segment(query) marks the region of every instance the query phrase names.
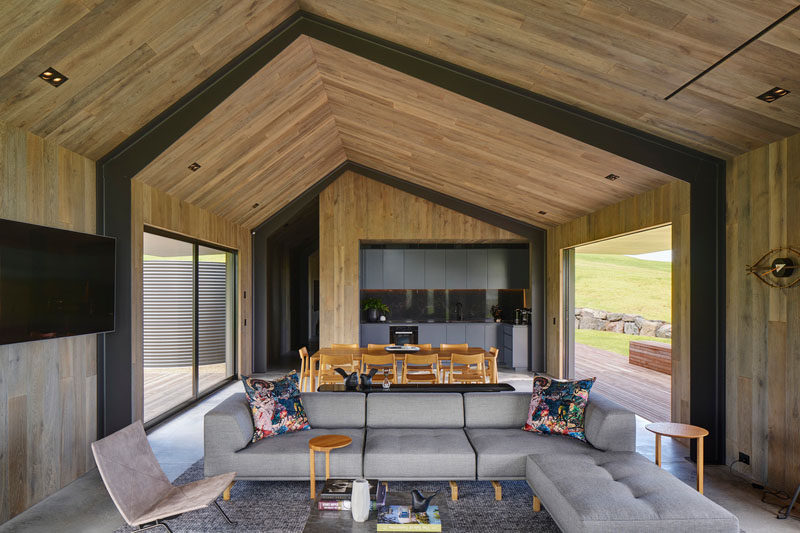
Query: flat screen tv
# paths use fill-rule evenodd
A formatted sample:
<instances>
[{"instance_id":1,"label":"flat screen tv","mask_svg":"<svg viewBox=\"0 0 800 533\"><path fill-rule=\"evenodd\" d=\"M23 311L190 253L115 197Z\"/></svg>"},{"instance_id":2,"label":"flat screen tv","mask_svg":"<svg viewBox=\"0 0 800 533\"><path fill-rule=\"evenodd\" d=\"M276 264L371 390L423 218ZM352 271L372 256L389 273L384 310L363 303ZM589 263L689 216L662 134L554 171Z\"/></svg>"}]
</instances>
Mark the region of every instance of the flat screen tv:
<instances>
[{"instance_id":1,"label":"flat screen tv","mask_svg":"<svg viewBox=\"0 0 800 533\"><path fill-rule=\"evenodd\" d=\"M113 238L0 219L0 345L60 337L114 331L115 275L115 242Z\"/></svg>"}]
</instances>

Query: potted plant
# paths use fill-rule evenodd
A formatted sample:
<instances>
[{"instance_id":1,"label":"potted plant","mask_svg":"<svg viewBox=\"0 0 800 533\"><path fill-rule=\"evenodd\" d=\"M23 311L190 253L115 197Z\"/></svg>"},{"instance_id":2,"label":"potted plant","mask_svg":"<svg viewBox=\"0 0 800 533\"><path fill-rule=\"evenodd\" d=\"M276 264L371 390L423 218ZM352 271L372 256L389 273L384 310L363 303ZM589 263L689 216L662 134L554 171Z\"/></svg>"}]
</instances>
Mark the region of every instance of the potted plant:
<instances>
[{"instance_id":1,"label":"potted plant","mask_svg":"<svg viewBox=\"0 0 800 533\"><path fill-rule=\"evenodd\" d=\"M367 298L362 301L362 309L367 312L367 318L369 322L378 322L379 313L389 314L389 310L388 306L384 304L377 298Z\"/></svg>"}]
</instances>

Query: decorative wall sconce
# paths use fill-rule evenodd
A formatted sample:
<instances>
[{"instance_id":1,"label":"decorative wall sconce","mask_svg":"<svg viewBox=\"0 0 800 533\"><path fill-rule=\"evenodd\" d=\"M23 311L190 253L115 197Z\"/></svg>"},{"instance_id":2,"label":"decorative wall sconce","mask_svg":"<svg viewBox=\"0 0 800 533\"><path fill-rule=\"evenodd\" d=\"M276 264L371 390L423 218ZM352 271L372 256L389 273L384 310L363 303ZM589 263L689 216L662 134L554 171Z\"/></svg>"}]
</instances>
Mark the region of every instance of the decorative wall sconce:
<instances>
[{"instance_id":1,"label":"decorative wall sconce","mask_svg":"<svg viewBox=\"0 0 800 533\"><path fill-rule=\"evenodd\" d=\"M791 247L779 247L771 250L762 255L754 264L746 266L746 271L751 274L770 287L787 289L800 283L800 251Z\"/></svg>"}]
</instances>

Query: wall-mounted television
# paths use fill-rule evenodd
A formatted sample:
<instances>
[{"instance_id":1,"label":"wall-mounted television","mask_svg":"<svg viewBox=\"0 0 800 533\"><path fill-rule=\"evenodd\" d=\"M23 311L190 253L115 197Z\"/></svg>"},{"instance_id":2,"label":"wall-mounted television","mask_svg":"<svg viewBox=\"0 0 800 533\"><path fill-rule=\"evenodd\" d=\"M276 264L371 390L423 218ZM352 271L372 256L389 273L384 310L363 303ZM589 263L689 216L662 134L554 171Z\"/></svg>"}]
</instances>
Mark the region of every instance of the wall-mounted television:
<instances>
[{"instance_id":1,"label":"wall-mounted television","mask_svg":"<svg viewBox=\"0 0 800 533\"><path fill-rule=\"evenodd\" d=\"M115 240L109 237L64 230L8 220L0 219L0 345L61 337L114 331L115 280Z\"/></svg>"}]
</instances>

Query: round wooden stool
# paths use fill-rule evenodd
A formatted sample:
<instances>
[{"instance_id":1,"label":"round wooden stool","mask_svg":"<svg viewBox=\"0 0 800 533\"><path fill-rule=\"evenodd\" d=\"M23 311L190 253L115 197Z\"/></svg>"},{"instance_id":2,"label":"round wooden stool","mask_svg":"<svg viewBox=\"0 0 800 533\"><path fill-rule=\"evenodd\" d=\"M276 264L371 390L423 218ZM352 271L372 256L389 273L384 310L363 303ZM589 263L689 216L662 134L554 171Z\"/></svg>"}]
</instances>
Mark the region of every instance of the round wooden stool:
<instances>
[{"instance_id":1,"label":"round wooden stool","mask_svg":"<svg viewBox=\"0 0 800 533\"><path fill-rule=\"evenodd\" d=\"M646 425L646 429L654 433L656 447L655 452L656 464L661 467L661 435L676 438L680 438L697 439L697 488L698 492L703 493L703 475L704 455L703 438L709 434L706 429L696 426L678 423L653 423Z\"/></svg>"},{"instance_id":2,"label":"round wooden stool","mask_svg":"<svg viewBox=\"0 0 800 533\"><path fill-rule=\"evenodd\" d=\"M310 495L311 499L315 499L315 452L325 452L325 479L327 480L330 475L330 450L345 447L352 443L352 439L348 436L331 434L332 435L323 435L309 439L310 469Z\"/></svg>"}]
</instances>

